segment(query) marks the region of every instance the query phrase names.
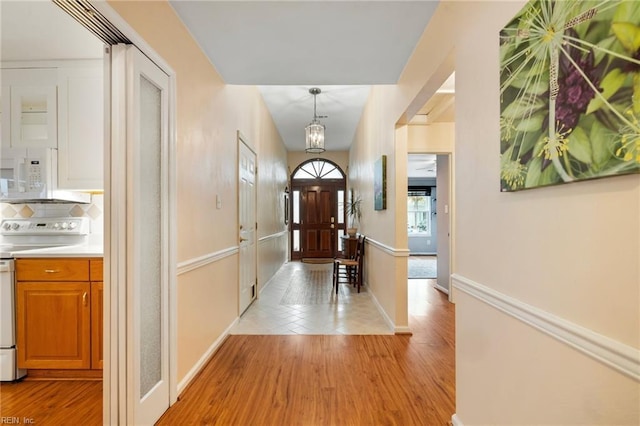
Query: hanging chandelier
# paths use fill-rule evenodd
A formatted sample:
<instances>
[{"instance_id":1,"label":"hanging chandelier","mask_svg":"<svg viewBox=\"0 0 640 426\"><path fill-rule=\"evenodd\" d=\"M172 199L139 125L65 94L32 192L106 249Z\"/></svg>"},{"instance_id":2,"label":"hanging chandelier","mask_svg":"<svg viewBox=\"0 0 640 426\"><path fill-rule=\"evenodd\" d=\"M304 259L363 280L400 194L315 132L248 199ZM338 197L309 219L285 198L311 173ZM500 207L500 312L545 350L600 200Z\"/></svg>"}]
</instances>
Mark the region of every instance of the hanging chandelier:
<instances>
[{"instance_id":1,"label":"hanging chandelier","mask_svg":"<svg viewBox=\"0 0 640 426\"><path fill-rule=\"evenodd\" d=\"M306 146L305 151L308 153L321 153L325 151L324 143L325 139L325 126L321 124L318 120L321 116L316 115L316 96L321 93L321 89L317 88L312 88L308 91L313 95L314 101L314 114L312 122L305 127L305 134Z\"/></svg>"}]
</instances>

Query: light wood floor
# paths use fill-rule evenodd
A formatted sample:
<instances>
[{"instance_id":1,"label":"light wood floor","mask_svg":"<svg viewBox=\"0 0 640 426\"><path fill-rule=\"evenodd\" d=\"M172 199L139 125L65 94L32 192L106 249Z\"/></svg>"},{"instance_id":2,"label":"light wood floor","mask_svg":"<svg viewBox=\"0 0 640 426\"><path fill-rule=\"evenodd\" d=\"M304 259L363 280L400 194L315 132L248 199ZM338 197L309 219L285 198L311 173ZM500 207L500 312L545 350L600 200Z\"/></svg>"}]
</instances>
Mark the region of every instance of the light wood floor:
<instances>
[{"instance_id":1,"label":"light wood floor","mask_svg":"<svg viewBox=\"0 0 640 426\"><path fill-rule=\"evenodd\" d=\"M374 335L348 336L311 335L263 336L234 335L229 337L193 383L159 421L158 425L192 424L219 425L447 425L455 411L454 322L454 309L445 296L432 287L433 280L420 280L410 292L415 296L424 296L411 311L410 326L414 332L413 336Z\"/></svg>"},{"instance_id":2,"label":"light wood floor","mask_svg":"<svg viewBox=\"0 0 640 426\"><path fill-rule=\"evenodd\" d=\"M447 425L455 411L454 322L454 308L443 294L433 288L433 280L411 280L409 290L410 298L410 324L413 336L376 335L346 336L311 335L265 336L233 335L229 337L191 385L159 421L159 425ZM27 381L16 384L1 384L0 389L0 416L32 418L36 425L101 425L102 382L71 382Z\"/></svg>"}]
</instances>

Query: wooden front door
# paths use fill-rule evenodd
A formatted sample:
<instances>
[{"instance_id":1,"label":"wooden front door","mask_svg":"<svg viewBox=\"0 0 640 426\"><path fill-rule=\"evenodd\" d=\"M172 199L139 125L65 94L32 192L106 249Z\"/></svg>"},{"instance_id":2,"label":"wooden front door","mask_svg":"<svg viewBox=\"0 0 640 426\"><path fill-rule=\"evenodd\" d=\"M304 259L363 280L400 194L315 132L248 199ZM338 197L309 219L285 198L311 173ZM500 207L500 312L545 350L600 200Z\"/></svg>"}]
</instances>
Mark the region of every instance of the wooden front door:
<instances>
[{"instance_id":1,"label":"wooden front door","mask_svg":"<svg viewBox=\"0 0 640 426\"><path fill-rule=\"evenodd\" d=\"M333 186L308 186L303 188L301 192L302 198L301 211L302 221L300 225L301 232L302 258L329 258L334 256L336 244L335 223L336 202L335 189Z\"/></svg>"}]
</instances>

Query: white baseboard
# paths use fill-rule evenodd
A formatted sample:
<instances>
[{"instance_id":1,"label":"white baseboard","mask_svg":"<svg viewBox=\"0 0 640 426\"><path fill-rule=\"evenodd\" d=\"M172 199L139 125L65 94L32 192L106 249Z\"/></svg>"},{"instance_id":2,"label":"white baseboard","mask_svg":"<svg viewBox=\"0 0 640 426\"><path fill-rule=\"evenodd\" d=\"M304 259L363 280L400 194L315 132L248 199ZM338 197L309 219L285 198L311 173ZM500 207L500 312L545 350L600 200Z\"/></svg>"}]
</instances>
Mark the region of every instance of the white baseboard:
<instances>
[{"instance_id":1,"label":"white baseboard","mask_svg":"<svg viewBox=\"0 0 640 426\"><path fill-rule=\"evenodd\" d=\"M454 414L451 419L451 422L453 426L464 426L462 422L457 415L458 414Z\"/></svg>"},{"instance_id":2,"label":"white baseboard","mask_svg":"<svg viewBox=\"0 0 640 426\"><path fill-rule=\"evenodd\" d=\"M231 328L235 326L238 322L240 318L236 318L232 323L212 344L198 361L178 384L178 396L182 393L215 353L230 333Z\"/></svg>"},{"instance_id":3,"label":"white baseboard","mask_svg":"<svg viewBox=\"0 0 640 426\"><path fill-rule=\"evenodd\" d=\"M467 294L507 314L600 362L635 380L640 382L640 350L617 341L574 323L528 304L457 274L452 274L452 281L454 288Z\"/></svg>"},{"instance_id":4,"label":"white baseboard","mask_svg":"<svg viewBox=\"0 0 640 426\"><path fill-rule=\"evenodd\" d=\"M378 310L389 327L390 329L395 331L395 325L393 322L386 313L385 311L373 293L370 289L370 288L367 284L367 292Z\"/></svg>"},{"instance_id":5,"label":"white baseboard","mask_svg":"<svg viewBox=\"0 0 640 426\"><path fill-rule=\"evenodd\" d=\"M449 291L448 289L437 284L433 286L438 290L448 295L449 295Z\"/></svg>"},{"instance_id":6,"label":"white baseboard","mask_svg":"<svg viewBox=\"0 0 640 426\"><path fill-rule=\"evenodd\" d=\"M411 334L409 327L397 327L395 324L387 314L373 293L367 285L367 292L378 310L389 327L396 334Z\"/></svg>"}]
</instances>

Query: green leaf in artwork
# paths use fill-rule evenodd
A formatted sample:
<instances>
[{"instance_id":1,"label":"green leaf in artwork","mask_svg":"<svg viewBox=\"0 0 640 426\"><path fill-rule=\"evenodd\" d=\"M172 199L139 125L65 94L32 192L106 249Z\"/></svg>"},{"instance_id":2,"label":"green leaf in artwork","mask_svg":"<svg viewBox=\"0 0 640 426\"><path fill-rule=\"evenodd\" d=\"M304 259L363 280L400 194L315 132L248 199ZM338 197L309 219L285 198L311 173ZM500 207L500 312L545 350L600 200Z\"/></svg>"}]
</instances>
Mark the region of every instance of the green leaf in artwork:
<instances>
[{"instance_id":1,"label":"green leaf in artwork","mask_svg":"<svg viewBox=\"0 0 640 426\"><path fill-rule=\"evenodd\" d=\"M561 178L557 171L553 165L548 165L542 172L539 182L540 185L548 185L557 183L561 182Z\"/></svg>"},{"instance_id":2,"label":"green leaf in artwork","mask_svg":"<svg viewBox=\"0 0 640 426\"><path fill-rule=\"evenodd\" d=\"M538 131L541 129L545 116L542 112L538 112L530 117L522 119L517 122L516 130L522 132L527 132Z\"/></svg>"},{"instance_id":3,"label":"green leaf in artwork","mask_svg":"<svg viewBox=\"0 0 640 426\"><path fill-rule=\"evenodd\" d=\"M537 157L529 162L527 170L527 174L525 182L525 188L535 187L539 185L540 178L542 173L542 157Z\"/></svg>"},{"instance_id":4,"label":"green leaf in artwork","mask_svg":"<svg viewBox=\"0 0 640 426\"><path fill-rule=\"evenodd\" d=\"M548 77L543 78L537 77L534 80L529 73L520 73L520 75L514 79L510 86L520 89L525 89L527 94L539 95L543 94L549 90L549 82Z\"/></svg>"},{"instance_id":5,"label":"green leaf in artwork","mask_svg":"<svg viewBox=\"0 0 640 426\"><path fill-rule=\"evenodd\" d=\"M611 59L610 53L608 52L613 52L622 54L626 53L620 44L615 36L610 36L599 41L594 49L595 54L594 59L594 64L597 66L604 58Z\"/></svg>"},{"instance_id":6,"label":"green leaf in artwork","mask_svg":"<svg viewBox=\"0 0 640 426\"><path fill-rule=\"evenodd\" d=\"M622 0L616 9L613 18L610 20L613 22L632 22L636 20L640 14L640 3L636 0Z\"/></svg>"},{"instance_id":7,"label":"green leaf in artwork","mask_svg":"<svg viewBox=\"0 0 640 426\"><path fill-rule=\"evenodd\" d=\"M590 164L592 161L592 153L591 144L588 136L584 130L580 127L576 127L571 133L569 137L568 150L569 153L578 160L586 164Z\"/></svg>"},{"instance_id":8,"label":"green leaf in artwork","mask_svg":"<svg viewBox=\"0 0 640 426\"><path fill-rule=\"evenodd\" d=\"M613 154L610 148L613 138L613 136L609 130L599 122L596 120L591 128L590 136L592 155L594 166L599 169L611 158Z\"/></svg>"},{"instance_id":9,"label":"green leaf in artwork","mask_svg":"<svg viewBox=\"0 0 640 426\"><path fill-rule=\"evenodd\" d=\"M541 100L533 96L522 96L514 101L505 108L503 110L501 114L503 117L513 119L520 119L524 117L527 117L539 110L544 106L544 102Z\"/></svg>"},{"instance_id":10,"label":"green leaf in artwork","mask_svg":"<svg viewBox=\"0 0 640 426\"><path fill-rule=\"evenodd\" d=\"M627 78L628 74L622 72L619 68L616 68L605 75L600 85L603 90L601 94L607 100L619 90L624 84ZM586 114L589 114L596 111L604 105L604 101L600 96L596 96L591 101L587 109Z\"/></svg>"},{"instance_id":11,"label":"green leaf in artwork","mask_svg":"<svg viewBox=\"0 0 640 426\"><path fill-rule=\"evenodd\" d=\"M634 53L640 49L640 28L639 26L629 22L612 22L612 29L614 33L623 46L630 52Z\"/></svg>"},{"instance_id":12,"label":"green leaf in artwork","mask_svg":"<svg viewBox=\"0 0 640 426\"><path fill-rule=\"evenodd\" d=\"M633 77L633 110L635 114L640 115L640 73L635 73Z\"/></svg>"}]
</instances>

